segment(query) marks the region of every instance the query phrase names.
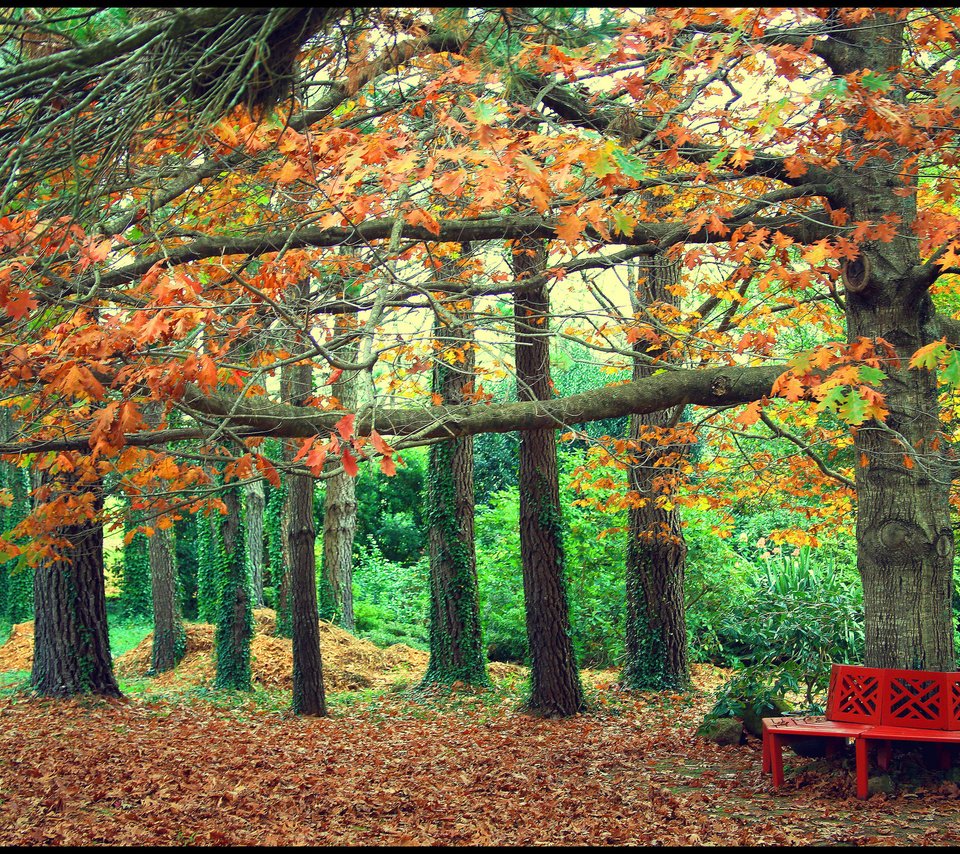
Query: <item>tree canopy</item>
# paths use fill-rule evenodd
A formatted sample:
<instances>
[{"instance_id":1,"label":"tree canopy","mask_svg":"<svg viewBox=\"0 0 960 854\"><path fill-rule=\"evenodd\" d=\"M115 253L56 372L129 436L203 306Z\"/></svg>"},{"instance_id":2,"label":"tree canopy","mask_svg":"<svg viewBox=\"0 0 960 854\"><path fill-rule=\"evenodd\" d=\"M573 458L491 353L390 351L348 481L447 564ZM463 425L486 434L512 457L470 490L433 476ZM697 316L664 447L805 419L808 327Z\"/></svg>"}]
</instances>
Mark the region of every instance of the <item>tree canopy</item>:
<instances>
[{"instance_id":1,"label":"tree canopy","mask_svg":"<svg viewBox=\"0 0 960 854\"><path fill-rule=\"evenodd\" d=\"M40 560L56 546L48 535L63 519L107 513L84 486L105 478L160 511L197 509L215 490L212 463L228 482L278 476L262 445L265 436L303 438L294 468L330 477L332 459L351 475L365 457L392 473L406 448L453 436L550 428L582 437L589 421L674 409L678 416L660 440L700 441L709 452L681 469L705 485L682 498L692 506L725 507L731 493L776 486L825 525L857 522L871 661L949 669L955 662L949 612L954 547L951 523L953 389L959 381L955 290L960 267L956 185L958 15L943 9L456 9L8 10L2 19L0 151L4 189L0 234L0 362L8 424L0 452L55 475L70 472L78 488L59 494L14 533L6 553ZM495 394L515 372L512 306L504 297L547 285L552 294L548 335L600 369L595 386L548 400ZM682 270L670 299L631 305L633 284L653 257L667 257ZM455 405L436 399L428 380L434 362L462 362L470 348L476 376ZM292 404L279 379L283 365L311 365L315 386L304 401ZM510 257L526 241L546 242L543 270L515 278ZM439 344L432 323L463 315L473 339ZM632 446L624 436L589 437L613 461L628 461ZM344 371L358 374L356 405L345 410L332 387ZM758 436L786 438L795 452L783 460L749 442ZM895 612L891 578L917 607L910 616ZM652 370L634 380L621 375L639 358Z\"/></svg>"}]
</instances>

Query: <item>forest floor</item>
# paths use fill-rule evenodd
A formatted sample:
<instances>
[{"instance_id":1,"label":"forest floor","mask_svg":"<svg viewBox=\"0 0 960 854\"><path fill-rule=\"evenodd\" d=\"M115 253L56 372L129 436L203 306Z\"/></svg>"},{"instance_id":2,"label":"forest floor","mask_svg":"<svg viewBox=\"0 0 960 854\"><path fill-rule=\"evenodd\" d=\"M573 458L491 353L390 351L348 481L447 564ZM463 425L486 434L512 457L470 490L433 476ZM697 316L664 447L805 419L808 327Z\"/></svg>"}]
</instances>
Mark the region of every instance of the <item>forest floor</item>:
<instances>
[{"instance_id":1,"label":"forest floor","mask_svg":"<svg viewBox=\"0 0 960 854\"><path fill-rule=\"evenodd\" d=\"M330 716L300 719L289 712L290 690L261 684L250 694L219 692L209 688L207 667L189 659L179 679L151 680L135 675L121 681L126 697L118 702L92 698L61 701L34 698L24 690L26 631L15 631L0 652L0 668L18 667L0 677L0 844L461 845L583 844L706 845L960 845L960 789L944 771L916 775L907 754L893 756L897 793L856 800L852 758L828 762L785 755L787 783L777 794L760 771L760 741L721 748L694 735L723 675L715 667L694 665L694 688L684 693L627 693L617 690L614 672L583 672L591 711L565 720L543 720L519 711L526 673L509 665L493 665L494 690L486 692L416 692L422 652L395 649L383 660L357 640L369 670L352 661L348 641L329 628L323 636ZM374 683L356 691L335 688L348 658L357 681ZM118 673L134 671L138 647L116 660ZM370 675L375 666L393 676L379 685ZM21 659L10 658L14 642L21 643Z\"/></svg>"}]
</instances>

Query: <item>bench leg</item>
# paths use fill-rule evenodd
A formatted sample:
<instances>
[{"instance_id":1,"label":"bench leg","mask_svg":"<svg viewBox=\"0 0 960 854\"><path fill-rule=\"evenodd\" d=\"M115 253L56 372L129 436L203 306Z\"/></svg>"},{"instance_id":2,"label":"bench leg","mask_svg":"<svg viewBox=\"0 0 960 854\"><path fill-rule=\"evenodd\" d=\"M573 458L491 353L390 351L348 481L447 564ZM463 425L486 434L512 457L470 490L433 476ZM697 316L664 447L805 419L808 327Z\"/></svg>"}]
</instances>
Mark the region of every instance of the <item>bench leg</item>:
<instances>
[{"instance_id":1,"label":"bench leg","mask_svg":"<svg viewBox=\"0 0 960 854\"><path fill-rule=\"evenodd\" d=\"M946 744L938 744L938 751L939 765L941 770L950 770L952 763L951 758L950 746Z\"/></svg>"},{"instance_id":2,"label":"bench leg","mask_svg":"<svg viewBox=\"0 0 960 854\"><path fill-rule=\"evenodd\" d=\"M827 759L832 759L836 756L838 749L838 739L834 738L827 738L826 742L825 755Z\"/></svg>"},{"instance_id":3,"label":"bench leg","mask_svg":"<svg viewBox=\"0 0 960 854\"><path fill-rule=\"evenodd\" d=\"M882 741L878 749L878 763L881 770L885 771L889 771L892 754L892 743L889 739L884 741Z\"/></svg>"},{"instance_id":4,"label":"bench leg","mask_svg":"<svg viewBox=\"0 0 960 854\"><path fill-rule=\"evenodd\" d=\"M868 740L861 736L855 739L856 763L857 789L857 797L865 800L868 796L869 759L868 758Z\"/></svg>"},{"instance_id":5,"label":"bench leg","mask_svg":"<svg viewBox=\"0 0 960 854\"><path fill-rule=\"evenodd\" d=\"M770 732L770 739L769 756L773 780L773 788L779 788L784 782L784 778L782 748L782 742L776 733Z\"/></svg>"},{"instance_id":6,"label":"bench leg","mask_svg":"<svg viewBox=\"0 0 960 854\"><path fill-rule=\"evenodd\" d=\"M770 744L771 736L770 731L766 728L764 728L762 734L762 774L770 773L771 769L770 754Z\"/></svg>"}]
</instances>

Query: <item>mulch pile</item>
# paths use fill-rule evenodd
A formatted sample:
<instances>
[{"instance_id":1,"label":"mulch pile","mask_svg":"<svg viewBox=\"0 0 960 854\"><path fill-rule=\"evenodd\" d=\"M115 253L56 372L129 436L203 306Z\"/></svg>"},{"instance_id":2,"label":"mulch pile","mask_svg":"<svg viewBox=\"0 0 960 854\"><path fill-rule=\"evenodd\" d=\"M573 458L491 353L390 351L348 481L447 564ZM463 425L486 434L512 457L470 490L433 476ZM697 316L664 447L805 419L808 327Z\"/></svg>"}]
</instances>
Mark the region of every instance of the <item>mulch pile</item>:
<instances>
[{"instance_id":1,"label":"mulch pile","mask_svg":"<svg viewBox=\"0 0 960 854\"><path fill-rule=\"evenodd\" d=\"M429 653L401 644L381 648L328 622L319 621L325 690L335 692L387 687L391 685L419 680L425 673L429 658ZM292 640L275 636L276 618L273 609L255 609L254 614L254 635L251 645L251 667L253 682L269 689L292 689ZM175 670L155 677L152 682L158 687L192 687L212 684L215 674L215 626L203 623L187 623L186 655ZM14 625L9 639L0 649L0 670L28 670L32 667L33 647L33 622ZM114 659L114 671L119 678L137 678L145 676L150 669L153 636L151 632L133 649ZM491 677L498 680L514 674L525 674L525 668L503 663L490 664Z\"/></svg>"}]
</instances>

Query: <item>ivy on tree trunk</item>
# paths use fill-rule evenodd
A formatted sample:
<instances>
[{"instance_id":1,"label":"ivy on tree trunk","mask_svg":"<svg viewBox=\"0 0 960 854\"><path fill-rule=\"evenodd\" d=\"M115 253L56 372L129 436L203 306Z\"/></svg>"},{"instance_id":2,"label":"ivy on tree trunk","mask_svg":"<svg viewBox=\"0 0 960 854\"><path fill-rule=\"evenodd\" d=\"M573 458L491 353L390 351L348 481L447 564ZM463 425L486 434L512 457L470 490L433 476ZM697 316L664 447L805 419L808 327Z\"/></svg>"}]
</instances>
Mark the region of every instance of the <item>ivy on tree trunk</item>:
<instances>
[{"instance_id":1,"label":"ivy on tree trunk","mask_svg":"<svg viewBox=\"0 0 960 854\"><path fill-rule=\"evenodd\" d=\"M489 686L480 625L474 530L474 461L472 437L462 437L433 445L430 449L427 497L430 562L430 659L422 684L453 684L458 682L474 686ZM434 365L433 390L446 403L459 404L472 389L474 376L474 354L471 344L472 338L462 317L456 318L453 308L447 310L457 322L448 324L438 317L434 327L434 338L441 346Z\"/></svg>"}]
</instances>

